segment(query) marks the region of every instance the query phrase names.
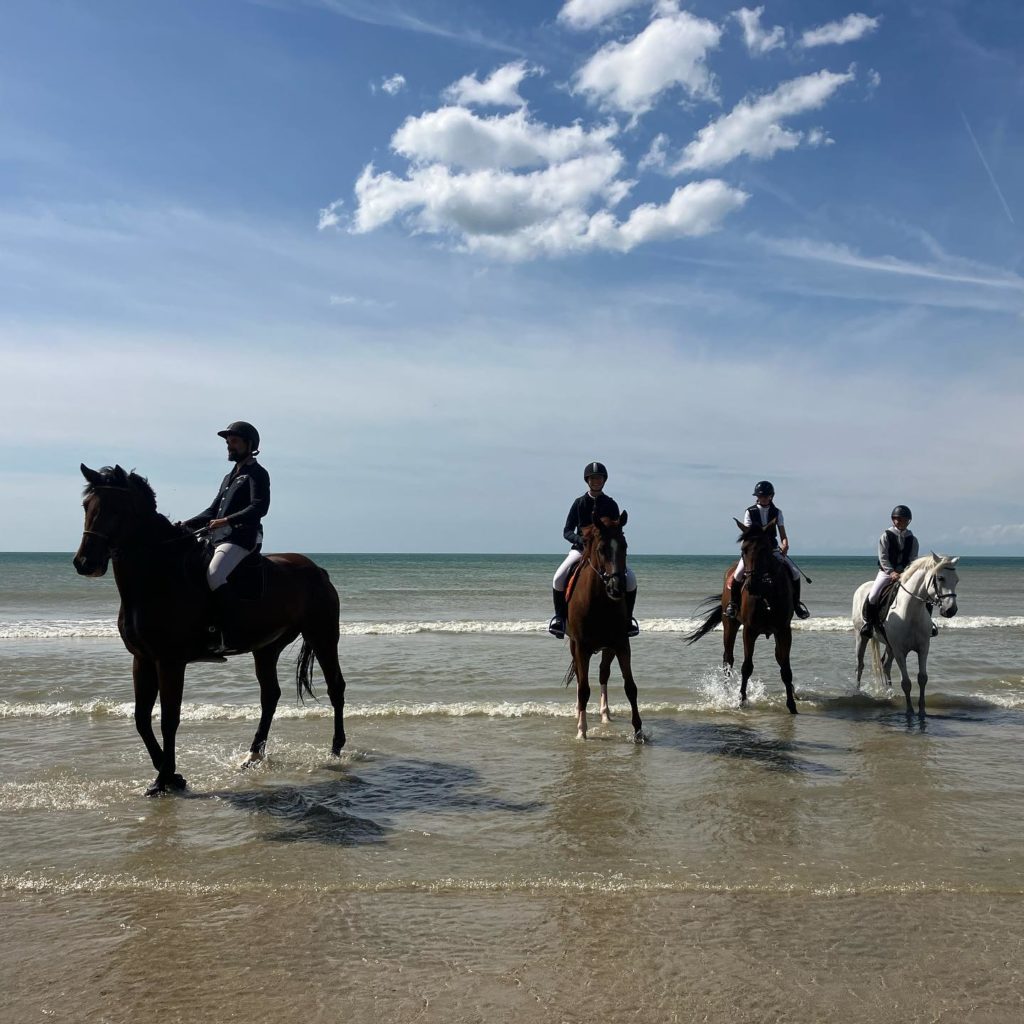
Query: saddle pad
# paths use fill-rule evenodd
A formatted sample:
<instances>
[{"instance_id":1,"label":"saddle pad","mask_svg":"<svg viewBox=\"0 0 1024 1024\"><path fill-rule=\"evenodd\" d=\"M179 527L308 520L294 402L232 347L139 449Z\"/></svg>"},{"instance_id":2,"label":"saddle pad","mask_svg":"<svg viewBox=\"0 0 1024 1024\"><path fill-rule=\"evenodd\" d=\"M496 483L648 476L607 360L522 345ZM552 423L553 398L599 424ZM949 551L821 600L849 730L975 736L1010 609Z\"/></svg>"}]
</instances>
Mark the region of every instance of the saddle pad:
<instances>
[{"instance_id":1,"label":"saddle pad","mask_svg":"<svg viewBox=\"0 0 1024 1024\"><path fill-rule=\"evenodd\" d=\"M566 585L565 596L566 594L566 603L570 600L578 577L581 569L585 562L581 560L572 570Z\"/></svg>"}]
</instances>

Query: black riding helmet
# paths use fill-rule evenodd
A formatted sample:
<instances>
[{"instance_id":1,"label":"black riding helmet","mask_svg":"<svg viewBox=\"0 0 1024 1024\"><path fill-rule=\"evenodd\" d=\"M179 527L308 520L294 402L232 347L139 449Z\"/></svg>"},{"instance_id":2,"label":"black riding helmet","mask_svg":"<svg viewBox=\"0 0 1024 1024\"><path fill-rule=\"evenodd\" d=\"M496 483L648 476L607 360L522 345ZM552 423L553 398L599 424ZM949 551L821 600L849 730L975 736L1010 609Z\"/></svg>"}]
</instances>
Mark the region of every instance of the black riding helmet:
<instances>
[{"instance_id":1,"label":"black riding helmet","mask_svg":"<svg viewBox=\"0 0 1024 1024\"><path fill-rule=\"evenodd\" d=\"M608 472L605 466L599 462L596 461L588 463L584 470L583 475L585 482L592 476L602 476L607 482L608 476Z\"/></svg>"},{"instance_id":2,"label":"black riding helmet","mask_svg":"<svg viewBox=\"0 0 1024 1024\"><path fill-rule=\"evenodd\" d=\"M260 442L260 436L258 430L251 424L245 421L236 421L231 423L224 429L217 432L219 437L226 438L230 435L234 435L240 437L249 443L252 449L252 453L256 455Z\"/></svg>"},{"instance_id":3,"label":"black riding helmet","mask_svg":"<svg viewBox=\"0 0 1024 1024\"><path fill-rule=\"evenodd\" d=\"M912 512L908 506L900 504L894 507L891 514L891 518L906 518L908 521L912 519Z\"/></svg>"},{"instance_id":4,"label":"black riding helmet","mask_svg":"<svg viewBox=\"0 0 1024 1024\"><path fill-rule=\"evenodd\" d=\"M771 482L766 480L761 480L755 486L753 492L753 496L757 497L762 496L774 496L775 490Z\"/></svg>"}]
</instances>

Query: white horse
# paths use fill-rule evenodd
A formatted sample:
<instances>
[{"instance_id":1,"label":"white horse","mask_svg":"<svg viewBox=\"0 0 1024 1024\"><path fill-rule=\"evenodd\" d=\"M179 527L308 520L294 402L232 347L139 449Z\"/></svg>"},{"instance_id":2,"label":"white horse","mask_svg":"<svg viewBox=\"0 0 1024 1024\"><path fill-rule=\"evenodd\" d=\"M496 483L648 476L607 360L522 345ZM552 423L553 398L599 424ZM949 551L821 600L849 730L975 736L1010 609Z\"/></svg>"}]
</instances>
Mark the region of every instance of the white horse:
<instances>
[{"instance_id":1,"label":"white horse","mask_svg":"<svg viewBox=\"0 0 1024 1024\"><path fill-rule=\"evenodd\" d=\"M958 575L955 567L960 558L938 555L933 552L912 562L904 571L898 583L899 590L883 624L884 633L876 627L870 639L876 678L881 683L883 674L881 647L885 645L884 680L891 687L891 666L895 659L901 673L901 685L906 697L908 713L912 712L911 683L907 668L907 656L912 651L917 653L919 696L918 712L923 715L925 711L925 688L928 680L927 663L932 625L928 604L937 606L942 616L948 618L956 615ZM857 643L857 682L859 688L864 665L864 653L869 639L858 635L864 623L863 608L872 583L868 582L858 587L853 600L852 617Z\"/></svg>"}]
</instances>

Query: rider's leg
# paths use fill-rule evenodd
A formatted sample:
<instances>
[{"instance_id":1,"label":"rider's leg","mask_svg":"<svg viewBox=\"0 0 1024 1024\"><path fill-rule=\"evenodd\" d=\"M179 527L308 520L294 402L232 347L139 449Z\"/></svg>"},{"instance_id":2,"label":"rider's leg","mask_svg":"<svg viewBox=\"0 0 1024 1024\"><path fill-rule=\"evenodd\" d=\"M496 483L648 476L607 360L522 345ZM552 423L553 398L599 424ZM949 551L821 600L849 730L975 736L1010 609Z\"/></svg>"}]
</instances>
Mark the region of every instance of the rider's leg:
<instances>
[{"instance_id":1,"label":"rider's leg","mask_svg":"<svg viewBox=\"0 0 1024 1024\"><path fill-rule=\"evenodd\" d=\"M634 637L638 635L640 630L638 623L634 615L637 593L637 581L632 569L627 566L626 571L626 594L625 596L627 612L630 617L630 626L627 636Z\"/></svg>"},{"instance_id":2,"label":"rider's leg","mask_svg":"<svg viewBox=\"0 0 1024 1024\"><path fill-rule=\"evenodd\" d=\"M801 577L799 571L789 558L780 552L776 552L776 554L789 570L792 578L794 611L798 619L805 619L810 616L810 612L803 603L801 599Z\"/></svg>"},{"instance_id":3,"label":"rider's leg","mask_svg":"<svg viewBox=\"0 0 1024 1024\"><path fill-rule=\"evenodd\" d=\"M555 573L552 581L553 601L555 614L549 622L548 631L558 639L564 638L567 619L567 604L565 594L568 579L572 569L582 558L582 553L573 548Z\"/></svg>"},{"instance_id":4,"label":"rider's leg","mask_svg":"<svg viewBox=\"0 0 1024 1024\"><path fill-rule=\"evenodd\" d=\"M890 578L888 573L880 569L867 597L863 611L865 621L860 632L861 636L870 638L875 627L879 625L878 618L878 605L881 594Z\"/></svg>"},{"instance_id":5,"label":"rider's leg","mask_svg":"<svg viewBox=\"0 0 1024 1024\"><path fill-rule=\"evenodd\" d=\"M725 616L731 619L736 619L738 615L740 605L742 585L745 573L745 569L742 556L738 562L734 572L733 582L731 587L730 600L725 611Z\"/></svg>"},{"instance_id":6,"label":"rider's leg","mask_svg":"<svg viewBox=\"0 0 1024 1024\"><path fill-rule=\"evenodd\" d=\"M207 571L207 582L210 588L216 625L210 629L212 633L220 633L218 649L223 650L234 649L229 635L236 620L237 604L230 588L226 585L230 572L251 552L247 548L226 542L222 542L216 546Z\"/></svg>"}]
</instances>

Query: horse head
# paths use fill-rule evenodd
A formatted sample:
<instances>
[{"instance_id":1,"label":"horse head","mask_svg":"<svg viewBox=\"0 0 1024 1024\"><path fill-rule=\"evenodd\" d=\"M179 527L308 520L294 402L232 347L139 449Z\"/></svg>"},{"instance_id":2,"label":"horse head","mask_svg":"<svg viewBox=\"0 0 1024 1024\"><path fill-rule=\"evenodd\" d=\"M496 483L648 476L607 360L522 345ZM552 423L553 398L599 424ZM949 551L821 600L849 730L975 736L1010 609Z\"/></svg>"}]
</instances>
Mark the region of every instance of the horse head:
<instances>
[{"instance_id":1,"label":"horse head","mask_svg":"<svg viewBox=\"0 0 1024 1024\"><path fill-rule=\"evenodd\" d=\"M928 589L943 618L950 618L956 615L958 610L956 592L959 580L956 566L960 557L943 556L930 552L934 563L929 573Z\"/></svg>"},{"instance_id":2,"label":"horse head","mask_svg":"<svg viewBox=\"0 0 1024 1024\"><path fill-rule=\"evenodd\" d=\"M105 574L112 551L132 541L137 537L140 524L147 513L156 513L155 495L145 479L133 472L128 473L120 466L106 467L98 471L81 464L80 469L87 482L83 500L85 519L82 540L72 562L80 575L97 577Z\"/></svg>"},{"instance_id":3,"label":"horse head","mask_svg":"<svg viewBox=\"0 0 1024 1024\"><path fill-rule=\"evenodd\" d=\"M626 564L627 544L622 530L628 519L628 513L623 510L618 519L594 516L593 525L584 529L586 541L584 557L599 576L609 599L616 601L622 600L626 591Z\"/></svg>"},{"instance_id":4,"label":"horse head","mask_svg":"<svg viewBox=\"0 0 1024 1024\"><path fill-rule=\"evenodd\" d=\"M751 576L762 571L770 573L773 567L771 555L774 548L773 539L776 519L771 519L766 525L754 524L746 526L740 520L733 518L741 532L737 540L741 547L741 554L747 574Z\"/></svg>"}]
</instances>

